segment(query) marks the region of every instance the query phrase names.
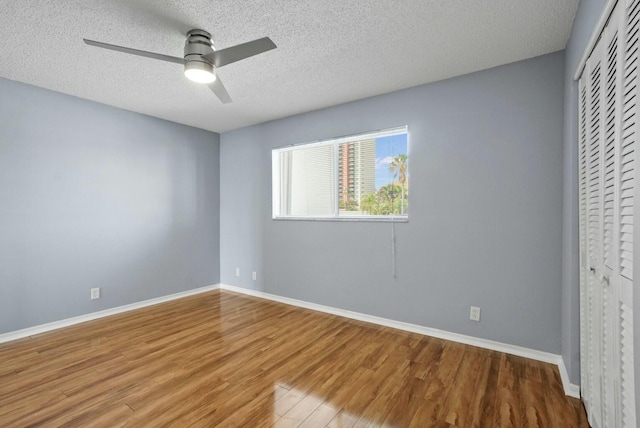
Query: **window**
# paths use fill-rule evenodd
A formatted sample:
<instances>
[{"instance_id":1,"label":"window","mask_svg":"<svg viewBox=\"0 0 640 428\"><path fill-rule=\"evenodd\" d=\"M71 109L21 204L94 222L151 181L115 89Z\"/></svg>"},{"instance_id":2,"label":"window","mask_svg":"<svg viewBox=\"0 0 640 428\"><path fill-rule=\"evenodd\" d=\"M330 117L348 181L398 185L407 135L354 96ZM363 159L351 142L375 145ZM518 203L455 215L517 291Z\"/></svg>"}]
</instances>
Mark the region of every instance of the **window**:
<instances>
[{"instance_id":1,"label":"window","mask_svg":"<svg viewBox=\"0 0 640 428\"><path fill-rule=\"evenodd\" d=\"M296 145L272 150L273 196L273 218L310 219L407 219L409 206L408 133L406 126L398 128L318 142Z\"/></svg>"}]
</instances>

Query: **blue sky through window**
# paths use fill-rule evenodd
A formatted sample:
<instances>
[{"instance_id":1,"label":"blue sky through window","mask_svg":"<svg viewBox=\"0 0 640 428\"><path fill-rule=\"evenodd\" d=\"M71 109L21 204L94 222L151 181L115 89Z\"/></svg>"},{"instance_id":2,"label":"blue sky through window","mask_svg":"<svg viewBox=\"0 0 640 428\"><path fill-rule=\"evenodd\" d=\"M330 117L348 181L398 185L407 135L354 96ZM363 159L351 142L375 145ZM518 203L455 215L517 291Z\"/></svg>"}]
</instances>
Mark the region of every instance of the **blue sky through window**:
<instances>
[{"instance_id":1,"label":"blue sky through window","mask_svg":"<svg viewBox=\"0 0 640 428\"><path fill-rule=\"evenodd\" d=\"M389 170L389 166L395 156L402 154L407 154L407 134L399 134L401 135L396 135L378 138L376 140L376 153L375 184L376 190L394 181L395 181L393 175Z\"/></svg>"}]
</instances>

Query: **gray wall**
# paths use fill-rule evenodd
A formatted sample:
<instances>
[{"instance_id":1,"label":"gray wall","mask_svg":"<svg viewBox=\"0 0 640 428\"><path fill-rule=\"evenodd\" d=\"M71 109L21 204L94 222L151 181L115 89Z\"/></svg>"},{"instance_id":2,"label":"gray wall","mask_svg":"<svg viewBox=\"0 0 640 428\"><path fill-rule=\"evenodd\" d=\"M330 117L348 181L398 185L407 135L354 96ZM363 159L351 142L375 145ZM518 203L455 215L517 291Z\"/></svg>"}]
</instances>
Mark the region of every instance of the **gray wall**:
<instances>
[{"instance_id":1,"label":"gray wall","mask_svg":"<svg viewBox=\"0 0 640 428\"><path fill-rule=\"evenodd\" d=\"M560 52L460 77L221 134L221 282L308 301L556 353L561 352L562 158L564 54ZM397 224L397 281L391 277L391 223L287 221L271 220L271 148L407 124L410 132L410 223ZM479 324L469 320L469 305L482 307L482 320ZM258 281L251 281L251 270L258 271ZM241 268L241 277L235 277L235 267Z\"/></svg>"},{"instance_id":2,"label":"gray wall","mask_svg":"<svg viewBox=\"0 0 640 428\"><path fill-rule=\"evenodd\" d=\"M563 227L562 259L563 263L562 282L562 354L572 383L580 384L579 282L579 260L578 163L577 159L578 149L577 127L578 123L578 83L572 79L576 69L607 0L581 0L576 16L565 54L564 139Z\"/></svg>"},{"instance_id":3,"label":"gray wall","mask_svg":"<svg viewBox=\"0 0 640 428\"><path fill-rule=\"evenodd\" d=\"M219 283L219 135L7 80L0 79L0 333L6 332L199 287ZM89 297L91 287L102 287L102 299L91 301Z\"/></svg>"}]
</instances>

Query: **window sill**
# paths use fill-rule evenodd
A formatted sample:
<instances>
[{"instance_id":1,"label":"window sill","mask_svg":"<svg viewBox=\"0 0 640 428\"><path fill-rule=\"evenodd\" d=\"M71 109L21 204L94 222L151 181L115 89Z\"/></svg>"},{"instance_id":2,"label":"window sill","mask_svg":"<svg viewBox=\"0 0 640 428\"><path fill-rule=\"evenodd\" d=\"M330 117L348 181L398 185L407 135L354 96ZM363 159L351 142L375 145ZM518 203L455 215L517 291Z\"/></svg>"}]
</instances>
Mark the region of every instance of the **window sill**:
<instances>
[{"instance_id":1,"label":"window sill","mask_svg":"<svg viewBox=\"0 0 640 428\"><path fill-rule=\"evenodd\" d=\"M346 216L340 217L284 217L280 216L278 217L272 217L272 220L281 221L317 221L340 222L381 222L408 223L409 221L408 216L386 217L378 217L374 216L368 217L355 216L351 217Z\"/></svg>"}]
</instances>

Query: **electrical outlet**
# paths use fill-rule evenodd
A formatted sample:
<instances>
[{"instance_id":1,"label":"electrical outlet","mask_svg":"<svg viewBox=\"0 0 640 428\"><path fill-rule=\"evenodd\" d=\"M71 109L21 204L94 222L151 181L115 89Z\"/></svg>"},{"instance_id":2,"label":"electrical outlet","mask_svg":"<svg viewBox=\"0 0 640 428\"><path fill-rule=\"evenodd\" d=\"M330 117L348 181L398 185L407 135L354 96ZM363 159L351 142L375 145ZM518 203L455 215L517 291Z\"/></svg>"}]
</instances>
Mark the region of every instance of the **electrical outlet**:
<instances>
[{"instance_id":1,"label":"electrical outlet","mask_svg":"<svg viewBox=\"0 0 640 428\"><path fill-rule=\"evenodd\" d=\"M257 280L257 275L256 271L253 271L252 274L252 280L255 280L253 281Z\"/></svg>"},{"instance_id":2,"label":"electrical outlet","mask_svg":"<svg viewBox=\"0 0 640 428\"><path fill-rule=\"evenodd\" d=\"M91 291L91 300L99 299L100 297L100 288L92 288Z\"/></svg>"},{"instance_id":3,"label":"electrical outlet","mask_svg":"<svg viewBox=\"0 0 640 428\"><path fill-rule=\"evenodd\" d=\"M235 274L236 277L240 277L240 268L238 267L236 267Z\"/></svg>"},{"instance_id":4,"label":"electrical outlet","mask_svg":"<svg viewBox=\"0 0 640 428\"><path fill-rule=\"evenodd\" d=\"M475 321L480 321L480 314L481 310L480 307L476 307L472 306L470 308L470 320Z\"/></svg>"}]
</instances>

